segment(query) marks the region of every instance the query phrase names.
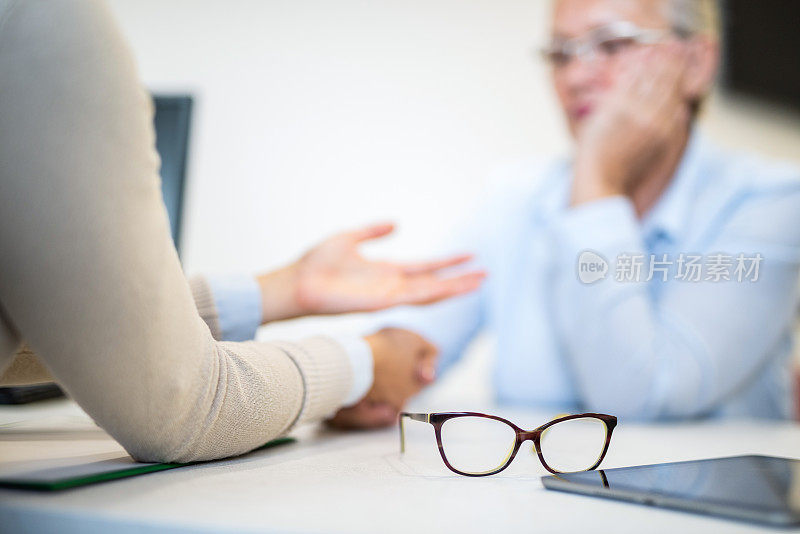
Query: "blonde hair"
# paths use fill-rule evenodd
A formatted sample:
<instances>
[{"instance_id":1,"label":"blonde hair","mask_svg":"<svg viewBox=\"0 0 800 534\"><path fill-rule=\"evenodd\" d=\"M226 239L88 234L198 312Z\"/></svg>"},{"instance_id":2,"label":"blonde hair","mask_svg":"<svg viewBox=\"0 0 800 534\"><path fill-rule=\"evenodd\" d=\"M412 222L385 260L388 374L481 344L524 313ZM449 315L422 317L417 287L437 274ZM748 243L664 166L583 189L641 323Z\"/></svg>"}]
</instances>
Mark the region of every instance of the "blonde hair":
<instances>
[{"instance_id":1,"label":"blonde hair","mask_svg":"<svg viewBox=\"0 0 800 534\"><path fill-rule=\"evenodd\" d=\"M720 39L720 9L718 0L666 0L665 7L667 11L666 15L671 24L673 31L682 36L687 36L701 34L709 36L716 39Z\"/></svg>"},{"instance_id":2,"label":"blonde hair","mask_svg":"<svg viewBox=\"0 0 800 534\"><path fill-rule=\"evenodd\" d=\"M720 8L718 0L665 0L666 16L674 33L683 38L701 35L717 41L721 41L721 23ZM693 121L698 116L708 95L702 95L690 103L690 111Z\"/></svg>"}]
</instances>

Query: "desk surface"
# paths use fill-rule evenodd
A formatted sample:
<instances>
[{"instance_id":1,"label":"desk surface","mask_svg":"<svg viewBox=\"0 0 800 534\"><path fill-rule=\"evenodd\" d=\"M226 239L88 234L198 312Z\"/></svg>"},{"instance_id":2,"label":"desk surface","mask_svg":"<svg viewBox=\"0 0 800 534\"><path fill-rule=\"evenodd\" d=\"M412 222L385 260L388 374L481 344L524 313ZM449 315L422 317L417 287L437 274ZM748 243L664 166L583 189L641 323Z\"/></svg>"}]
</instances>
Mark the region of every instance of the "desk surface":
<instances>
[{"instance_id":1,"label":"desk surface","mask_svg":"<svg viewBox=\"0 0 800 534\"><path fill-rule=\"evenodd\" d=\"M468 479L448 472L438 457L431 427L420 422L408 425L408 454L399 455L397 429L343 434L316 426L298 431L299 442L229 460L197 465L58 493L36 493L0 489L0 531L45 531L116 532L167 531L348 532L512 532L509 526L539 531L658 532L732 532L775 531L749 524L545 490L538 478L547 473L525 447L510 468L497 476ZM800 458L800 424L742 421L647 425L620 422L603 468L754 453ZM0 462L114 452L123 450L70 401L54 401L24 408L0 407ZM521 426L534 428L554 414L483 407L488 411L504 415ZM454 407L427 404L418 409L446 410Z\"/></svg>"}]
</instances>

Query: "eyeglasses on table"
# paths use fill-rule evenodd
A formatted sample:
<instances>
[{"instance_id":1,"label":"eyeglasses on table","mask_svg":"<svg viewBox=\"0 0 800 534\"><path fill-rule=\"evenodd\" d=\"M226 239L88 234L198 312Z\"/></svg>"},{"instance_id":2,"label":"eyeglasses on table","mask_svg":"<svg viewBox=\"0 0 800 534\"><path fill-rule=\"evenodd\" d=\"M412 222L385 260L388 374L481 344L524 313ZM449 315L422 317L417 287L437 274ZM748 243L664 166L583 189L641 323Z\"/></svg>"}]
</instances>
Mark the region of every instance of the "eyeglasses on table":
<instances>
[{"instance_id":1,"label":"eyeglasses on table","mask_svg":"<svg viewBox=\"0 0 800 534\"><path fill-rule=\"evenodd\" d=\"M599 466L608 450L613 430L618 422L615 416L596 413L588 413L560 416L532 430L524 430L502 417L475 412L401 413L399 418L401 454L405 452L405 418L433 425L440 455L446 466L457 474L476 477L497 474L509 466L524 442L531 440L542 465L552 474L593 470Z\"/></svg>"}]
</instances>

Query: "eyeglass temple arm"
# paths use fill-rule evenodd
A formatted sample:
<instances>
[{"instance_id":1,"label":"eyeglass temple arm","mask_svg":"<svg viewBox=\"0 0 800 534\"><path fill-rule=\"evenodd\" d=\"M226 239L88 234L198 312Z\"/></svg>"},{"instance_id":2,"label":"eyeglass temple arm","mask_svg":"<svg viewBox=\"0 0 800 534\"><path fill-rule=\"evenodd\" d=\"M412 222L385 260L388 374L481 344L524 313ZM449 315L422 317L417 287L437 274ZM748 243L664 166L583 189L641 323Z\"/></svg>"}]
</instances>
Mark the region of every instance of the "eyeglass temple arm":
<instances>
[{"instance_id":1,"label":"eyeglass temple arm","mask_svg":"<svg viewBox=\"0 0 800 534\"><path fill-rule=\"evenodd\" d=\"M400 449L401 453L405 453L405 441L404 422L404 418L407 417L413 420L424 422L429 422L430 414L424 413L415 413L401 412L399 417L400 437Z\"/></svg>"}]
</instances>

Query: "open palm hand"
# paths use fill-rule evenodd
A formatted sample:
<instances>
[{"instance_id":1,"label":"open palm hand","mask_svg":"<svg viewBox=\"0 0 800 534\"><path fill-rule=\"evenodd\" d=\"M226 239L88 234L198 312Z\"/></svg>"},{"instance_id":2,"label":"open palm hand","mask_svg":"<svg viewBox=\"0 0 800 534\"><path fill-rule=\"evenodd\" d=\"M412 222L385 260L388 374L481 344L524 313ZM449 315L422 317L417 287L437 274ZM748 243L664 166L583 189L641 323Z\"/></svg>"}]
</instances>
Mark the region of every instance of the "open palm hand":
<instances>
[{"instance_id":1,"label":"open palm hand","mask_svg":"<svg viewBox=\"0 0 800 534\"><path fill-rule=\"evenodd\" d=\"M364 258L358 251L359 245L365 241L386 236L395 229L392 224L380 224L354 231L338 234L324 241L305 254L295 265L295 299L306 314L329 314L379 310L398 305L410 304L414 305L431 303L470 292L478 288L486 274L476 271L450 276L443 275L442 270L470 261L471 255L459 255L436 261L416 263L396 263L384 261L374 261Z\"/></svg>"}]
</instances>

